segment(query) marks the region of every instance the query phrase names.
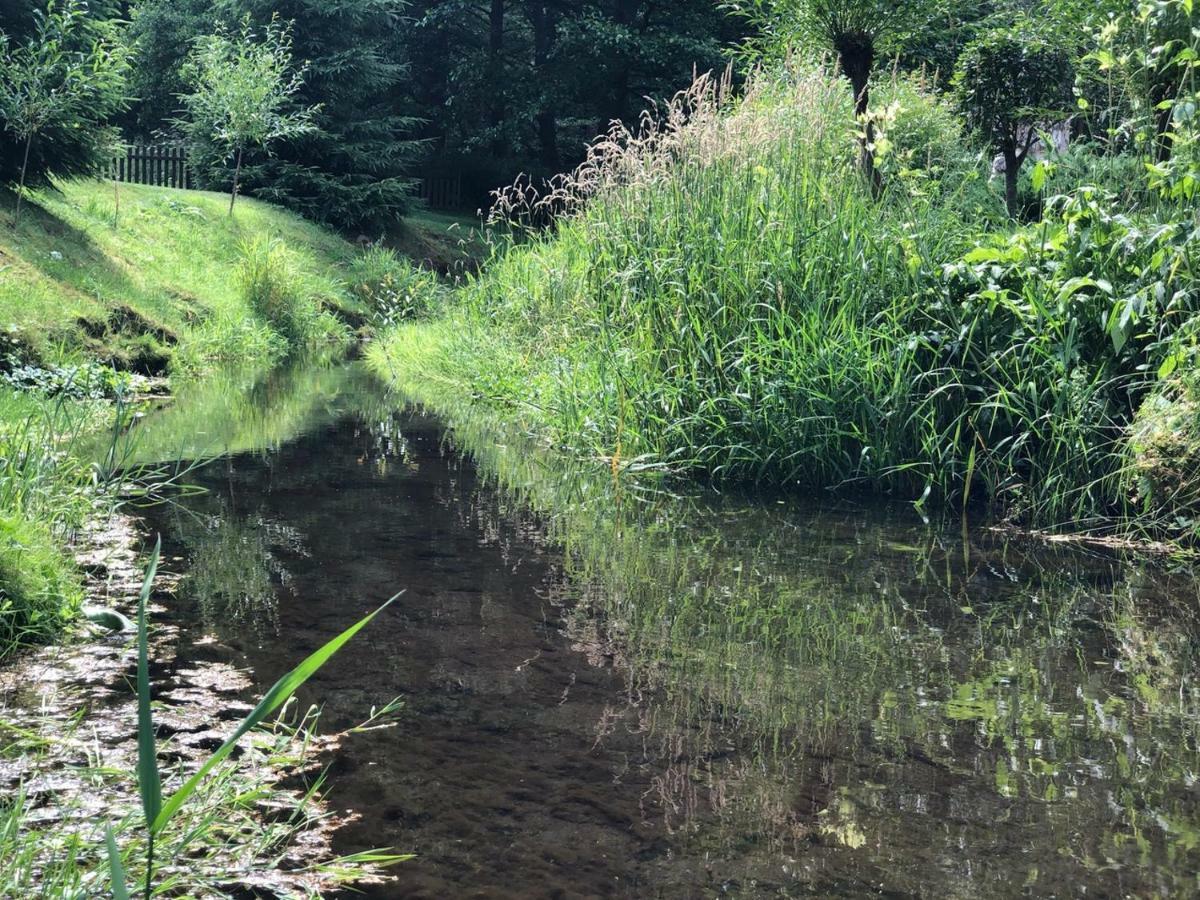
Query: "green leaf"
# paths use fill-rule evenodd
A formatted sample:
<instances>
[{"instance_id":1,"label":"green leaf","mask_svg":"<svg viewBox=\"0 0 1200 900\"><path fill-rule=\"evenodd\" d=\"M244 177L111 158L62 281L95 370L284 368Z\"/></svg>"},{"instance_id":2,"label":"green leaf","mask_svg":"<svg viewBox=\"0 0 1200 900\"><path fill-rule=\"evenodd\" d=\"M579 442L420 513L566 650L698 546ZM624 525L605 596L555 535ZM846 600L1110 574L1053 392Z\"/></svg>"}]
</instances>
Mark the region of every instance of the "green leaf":
<instances>
[{"instance_id":1,"label":"green leaf","mask_svg":"<svg viewBox=\"0 0 1200 900\"><path fill-rule=\"evenodd\" d=\"M155 738L151 709L151 692L149 679L148 650L148 632L146 608L159 561L161 549L161 537L156 542L140 593L137 624L138 634L137 686L138 700L138 784L145 816L148 828L157 818L162 805L161 781L157 765Z\"/></svg>"},{"instance_id":2,"label":"green leaf","mask_svg":"<svg viewBox=\"0 0 1200 900\"><path fill-rule=\"evenodd\" d=\"M1081 290L1094 288L1111 295L1113 289L1111 283L1102 279L1094 279L1086 277L1074 277L1065 282L1060 289L1056 298L1056 303L1060 306L1073 295Z\"/></svg>"},{"instance_id":3,"label":"green leaf","mask_svg":"<svg viewBox=\"0 0 1200 900\"><path fill-rule=\"evenodd\" d=\"M1001 261L1004 257L1004 253L1000 249L992 247L983 246L972 249L962 257L963 261L968 264L975 264L983 262Z\"/></svg>"},{"instance_id":4,"label":"green leaf","mask_svg":"<svg viewBox=\"0 0 1200 900\"><path fill-rule=\"evenodd\" d=\"M1160 366L1157 373L1159 379L1165 379L1172 375L1181 361L1181 354L1175 353L1168 356Z\"/></svg>"},{"instance_id":5,"label":"green leaf","mask_svg":"<svg viewBox=\"0 0 1200 900\"><path fill-rule=\"evenodd\" d=\"M130 895L128 891L126 877L119 850L111 826L109 824L106 828L106 841L109 864L111 888L114 900L130 900Z\"/></svg>"},{"instance_id":6,"label":"green leaf","mask_svg":"<svg viewBox=\"0 0 1200 900\"><path fill-rule=\"evenodd\" d=\"M1040 193L1045 185L1047 174L1047 170L1044 161L1038 161L1031 171L1031 182L1033 190Z\"/></svg>"},{"instance_id":7,"label":"green leaf","mask_svg":"<svg viewBox=\"0 0 1200 900\"><path fill-rule=\"evenodd\" d=\"M278 680L226 741L213 754L194 775L169 798L151 825L151 832L157 834L196 789L205 776L231 752L240 738L288 700L295 691L317 671L349 640L400 596L400 592L374 611L331 640Z\"/></svg>"}]
</instances>

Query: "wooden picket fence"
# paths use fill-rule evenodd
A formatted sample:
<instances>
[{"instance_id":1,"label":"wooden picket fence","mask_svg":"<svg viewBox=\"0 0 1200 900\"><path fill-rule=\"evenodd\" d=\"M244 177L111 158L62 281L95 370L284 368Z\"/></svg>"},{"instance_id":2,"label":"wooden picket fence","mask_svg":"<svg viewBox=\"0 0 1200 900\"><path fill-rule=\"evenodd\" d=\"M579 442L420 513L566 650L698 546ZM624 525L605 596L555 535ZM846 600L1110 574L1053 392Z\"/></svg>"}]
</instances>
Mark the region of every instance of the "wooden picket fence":
<instances>
[{"instance_id":1,"label":"wooden picket fence","mask_svg":"<svg viewBox=\"0 0 1200 900\"><path fill-rule=\"evenodd\" d=\"M420 185L419 196L428 208L436 210L458 210L462 208L463 202L462 179L461 174L452 176L427 176L420 179Z\"/></svg>"},{"instance_id":2,"label":"wooden picket fence","mask_svg":"<svg viewBox=\"0 0 1200 900\"><path fill-rule=\"evenodd\" d=\"M194 177L188 161L187 152L183 146L170 144L156 145L133 144L127 146L125 155L116 157L111 161L108 172L109 177L119 182L174 188L191 188L195 186Z\"/></svg>"},{"instance_id":3,"label":"wooden picket fence","mask_svg":"<svg viewBox=\"0 0 1200 900\"><path fill-rule=\"evenodd\" d=\"M178 144L138 144L127 145L124 155L112 158L106 173L109 178L124 183L186 189L197 187L195 177L190 165L186 148ZM428 208L436 210L460 210L463 205L463 180L461 174L451 175L426 176L419 179L419 196Z\"/></svg>"}]
</instances>

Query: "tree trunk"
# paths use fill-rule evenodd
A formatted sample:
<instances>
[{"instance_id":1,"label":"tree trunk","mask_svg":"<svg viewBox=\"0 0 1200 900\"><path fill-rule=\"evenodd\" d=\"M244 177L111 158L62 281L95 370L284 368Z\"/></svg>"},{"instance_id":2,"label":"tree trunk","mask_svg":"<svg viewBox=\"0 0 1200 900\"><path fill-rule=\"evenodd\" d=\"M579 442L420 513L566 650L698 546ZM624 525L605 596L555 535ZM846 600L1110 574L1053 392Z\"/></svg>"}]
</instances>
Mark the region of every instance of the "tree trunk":
<instances>
[{"instance_id":1,"label":"tree trunk","mask_svg":"<svg viewBox=\"0 0 1200 900\"><path fill-rule=\"evenodd\" d=\"M849 35L838 47L839 59L844 73L851 83L856 117L864 122L865 130L860 142L860 166L871 187L873 194L878 195L882 186L881 176L875 166L873 147L875 132L874 126L869 117L869 83L875 56L873 43L868 37L860 35Z\"/></svg>"},{"instance_id":2,"label":"tree trunk","mask_svg":"<svg viewBox=\"0 0 1200 900\"><path fill-rule=\"evenodd\" d=\"M504 93L500 86L505 84L502 55L504 39L505 7L505 0L491 0L489 14L488 63L491 86L491 97L488 108L488 124L493 133L490 145L491 155L496 158L505 157L507 150L506 141L498 134L505 118Z\"/></svg>"},{"instance_id":3,"label":"tree trunk","mask_svg":"<svg viewBox=\"0 0 1200 900\"><path fill-rule=\"evenodd\" d=\"M1015 145L1008 145L1002 148L1005 165L1005 198L1007 211L1011 218L1015 219L1019 216L1018 182L1020 162Z\"/></svg>"},{"instance_id":4,"label":"tree trunk","mask_svg":"<svg viewBox=\"0 0 1200 900\"><path fill-rule=\"evenodd\" d=\"M26 179L27 169L33 137L32 131L26 138L23 160L20 172L15 215L14 220L14 224L19 223L21 215L23 197Z\"/></svg>"},{"instance_id":5,"label":"tree trunk","mask_svg":"<svg viewBox=\"0 0 1200 900\"><path fill-rule=\"evenodd\" d=\"M229 208L229 216L232 217L234 209L234 205L237 197L243 152L241 148L238 149L231 193L231 200Z\"/></svg>"},{"instance_id":6,"label":"tree trunk","mask_svg":"<svg viewBox=\"0 0 1200 900\"><path fill-rule=\"evenodd\" d=\"M552 11L547 2L536 2L530 7L530 23L533 29L534 49L534 68L541 85L548 85L551 80L546 74L545 69L554 46L556 23ZM553 102L543 93L540 104L541 108L536 117L538 129L541 162L550 175L557 173L560 163L557 141L557 118Z\"/></svg>"}]
</instances>

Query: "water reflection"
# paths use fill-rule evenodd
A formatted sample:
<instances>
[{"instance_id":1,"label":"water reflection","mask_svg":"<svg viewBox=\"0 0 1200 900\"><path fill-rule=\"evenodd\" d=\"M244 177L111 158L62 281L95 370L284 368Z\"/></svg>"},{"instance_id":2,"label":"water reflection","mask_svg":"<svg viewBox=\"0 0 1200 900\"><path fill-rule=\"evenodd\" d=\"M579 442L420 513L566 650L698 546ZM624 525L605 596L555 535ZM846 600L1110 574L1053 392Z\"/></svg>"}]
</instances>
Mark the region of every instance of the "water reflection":
<instances>
[{"instance_id":1,"label":"water reflection","mask_svg":"<svg viewBox=\"0 0 1200 900\"><path fill-rule=\"evenodd\" d=\"M379 598L407 586L398 610L313 684L334 722L360 720L364 709L403 692L411 714L399 734L363 735L340 760L334 797L364 814L345 835L346 850L389 844L422 854L382 896L595 894L646 895L1176 896L1200 892L1196 582L1188 572L1169 573L1111 556L1024 547L977 528L927 526L908 510L759 496L673 495L658 486L591 476L463 409L447 411L450 428L372 390L357 374L301 375L293 388L259 396L225 444L238 452L203 471L207 493L157 517L173 546L190 559L197 618L252 662L263 683ZM247 633L250 619L279 632L274 642Z\"/></svg>"}]
</instances>

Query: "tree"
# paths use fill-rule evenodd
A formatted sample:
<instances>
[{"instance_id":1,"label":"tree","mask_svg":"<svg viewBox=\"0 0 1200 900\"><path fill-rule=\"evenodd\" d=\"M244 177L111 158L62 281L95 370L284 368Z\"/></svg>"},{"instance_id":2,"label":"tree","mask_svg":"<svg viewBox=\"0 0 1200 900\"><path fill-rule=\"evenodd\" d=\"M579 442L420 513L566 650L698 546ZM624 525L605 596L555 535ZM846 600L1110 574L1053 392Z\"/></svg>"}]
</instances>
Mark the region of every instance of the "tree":
<instances>
[{"instance_id":1,"label":"tree","mask_svg":"<svg viewBox=\"0 0 1200 900\"><path fill-rule=\"evenodd\" d=\"M131 9L128 39L136 58L136 64L130 76L131 92L134 98L121 124L127 133L149 139L172 129L172 124L180 111L179 97L188 90L182 79L184 64L197 39L212 33L220 24L214 11L212 0L141 0Z\"/></svg>"},{"instance_id":2,"label":"tree","mask_svg":"<svg viewBox=\"0 0 1200 900\"><path fill-rule=\"evenodd\" d=\"M856 116L865 123L861 143L861 166L874 187L879 187L879 175L873 162L874 127L868 113L870 102L870 81L880 54L884 52L898 52L908 36L934 17L943 4L940 0L750 0L735 7L761 27L775 45L774 52L787 52L796 43L834 54L841 71L850 82Z\"/></svg>"},{"instance_id":3,"label":"tree","mask_svg":"<svg viewBox=\"0 0 1200 900\"><path fill-rule=\"evenodd\" d=\"M93 132L93 136L83 144L86 167L98 162L97 152L113 142L105 121L124 105L128 54L110 29L97 29L87 19L87 5L81 0L50 1L45 10L34 11L34 29L24 42L14 42L6 33L0 33L0 117L4 130L14 135L20 148L16 216L19 220L35 140L48 130ZM51 166L38 166L38 175L49 174Z\"/></svg>"},{"instance_id":4,"label":"tree","mask_svg":"<svg viewBox=\"0 0 1200 900\"><path fill-rule=\"evenodd\" d=\"M269 150L272 142L312 131L313 107L294 108L293 99L303 85L304 69L293 69L290 30L276 18L269 23L260 40L255 35L247 18L239 32L232 35L223 29L198 41L184 68L183 79L193 90L180 97L191 116L184 126L198 142L211 141L223 150L225 160L235 159L229 213L232 217L237 195L244 152L249 148Z\"/></svg>"},{"instance_id":5,"label":"tree","mask_svg":"<svg viewBox=\"0 0 1200 900\"><path fill-rule=\"evenodd\" d=\"M468 195L484 202L488 191L524 172L536 181L581 162L587 142L607 129L613 119L635 124L648 99L666 99L688 86L696 73L725 67L724 48L745 34L746 23L726 14L714 0L412 0L413 26L404 39L417 111L427 121L420 132L434 149L432 165L463 173Z\"/></svg>"},{"instance_id":6,"label":"tree","mask_svg":"<svg viewBox=\"0 0 1200 900\"><path fill-rule=\"evenodd\" d=\"M410 138L416 123L408 85L405 42L409 29L404 0L216 0L214 7L226 17L246 13L260 26L276 15L293 24L295 58L306 60L307 74L297 100L318 109L312 120L313 128L298 136L280 141L270 157L253 153L243 174L245 184L256 196L289 206L308 217L346 230L379 231L397 223L409 206L415 183L409 173L421 145Z\"/></svg>"},{"instance_id":7,"label":"tree","mask_svg":"<svg viewBox=\"0 0 1200 900\"><path fill-rule=\"evenodd\" d=\"M1015 218L1019 212L1017 194L1019 171L1038 137L1038 127L1069 115L1072 100L1073 68L1070 55L1029 20L1024 19L1009 27L990 29L965 49L957 64L954 82L958 97L969 124L980 132L1003 157L1005 165L1005 198L1009 214Z\"/></svg>"}]
</instances>

